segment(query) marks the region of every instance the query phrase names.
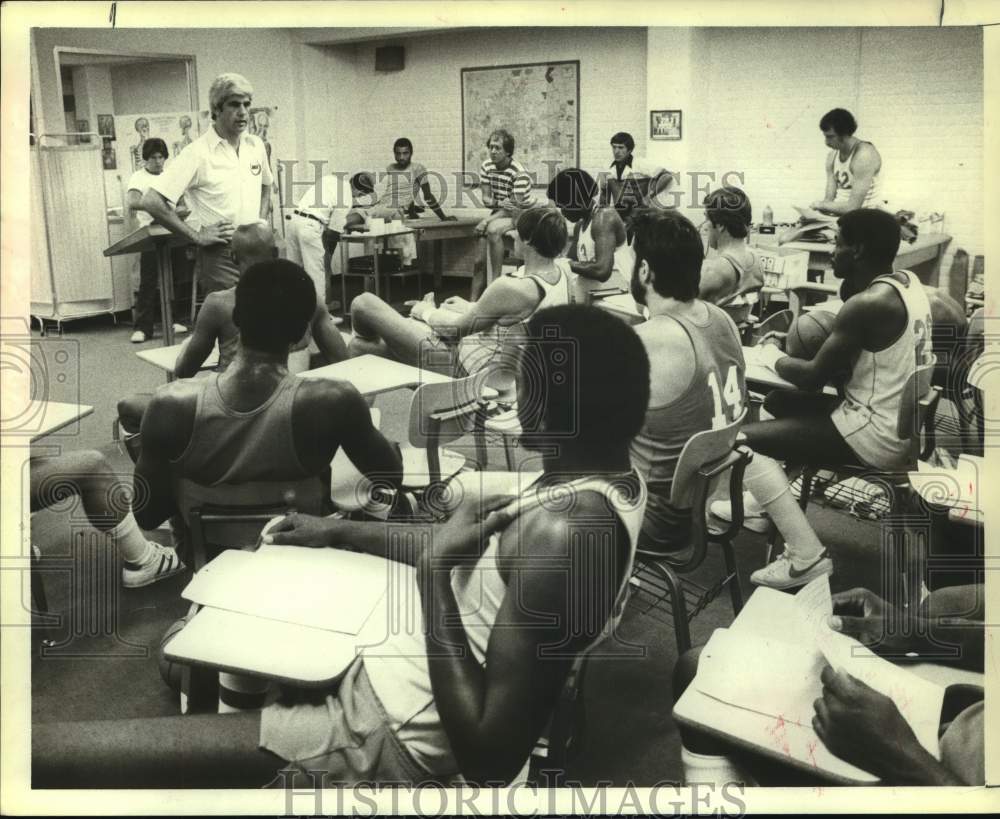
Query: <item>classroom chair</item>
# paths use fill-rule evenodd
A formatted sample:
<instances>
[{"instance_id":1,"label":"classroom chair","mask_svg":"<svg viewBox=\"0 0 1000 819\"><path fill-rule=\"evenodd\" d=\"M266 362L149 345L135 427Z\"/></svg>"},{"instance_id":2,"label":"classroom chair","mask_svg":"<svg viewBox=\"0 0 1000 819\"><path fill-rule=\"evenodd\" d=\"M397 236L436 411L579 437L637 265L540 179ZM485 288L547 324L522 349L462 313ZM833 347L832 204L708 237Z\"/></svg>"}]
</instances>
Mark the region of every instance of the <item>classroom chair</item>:
<instances>
[{"instance_id":1,"label":"classroom chair","mask_svg":"<svg viewBox=\"0 0 1000 819\"><path fill-rule=\"evenodd\" d=\"M295 481L256 482L251 484L206 487L182 478L178 486L178 504L182 514L171 522L190 547L189 565L197 573L219 552L228 548L254 550L259 544L260 532L268 521L293 510L321 515L327 511L323 484L316 477ZM181 670L181 713L214 712L218 705L219 683L217 670L184 665ZM199 609L192 606L191 615Z\"/></svg>"},{"instance_id":2,"label":"classroom chair","mask_svg":"<svg viewBox=\"0 0 1000 819\"><path fill-rule=\"evenodd\" d=\"M377 487L356 468L341 446L337 451L331 463L331 476L330 499L337 510L348 514L363 513L367 515L384 519L390 512L394 498L383 488ZM380 429L381 411L376 408L370 408L372 423L376 429Z\"/></svg>"},{"instance_id":3,"label":"classroom chair","mask_svg":"<svg viewBox=\"0 0 1000 819\"><path fill-rule=\"evenodd\" d=\"M588 652L577 657L572 665L549 722L546 730L536 743L528 762L527 782L538 787L559 787L569 764L581 751L585 743L587 720L583 688L589 656Z\"/></svg>"},{"instance_id":4,"label":"classroom chair","mask_svg":"<svg viewBox=\"0 0 1000 819\"><path fill-rule=\"evenodd\" d=\"M738 614L744 604L737 574L732 540L740 533L743 520L742 492L743 474L753 455L747 447L737 445L739 430L747 415L745 410L738 419L725 427L699 432L688 440L677 463L671 489L670 502L676 508L691 510L690 546L686 549L667 553L638 548L632 578L632 594L638 606L643 601L645 613L653 613L663 602L669 606L679 656L691 647L689 622L703 610L728 586L734 613ZM729 490L733 503L732 520L725 531L710 531L707 524L707 501L715 479L730 470ZM705 586L692 580L690 576L704 564L710 544L721 547L725 570L711 585Z\"/></svg>"},{"instance_id":5,"label":"classroom chair","mask_svg":"<svg viewBox=\"0 0 1000 819\"><path fill-rule=\"evenodd\" d=\"M803 465L798 504L806 512L817 471L827 470L833 473L835 481L846 477L857 476L884 488L890 500L889 515L882 531L888 535L883 552L883 565L886 577L895 576L897 581L890 587L887 582L888 600L906 606L919 604L921 587L921 547L914 542L912 550L907 542L913 539L906 530L904 515L912 494L907 473L917 470L917 460L926 460L934 450L936 443L934 416L941 393L940 387L932 386L931 382L937 359L931 354L929 362L916 368L905 384L896 426L897 438L909 442L908 463L897 471L883 471L859 464L840 464L816 463Z\"/></svg>"},{"instance_id":6,"label":"classroom chair","mask_svg":"<svg viewBox=\"0 0 1000 819\"><path fill-rule=\"evenodd\" d=\"M466 458L458 452L442 449L443 445L457 440L472 432L480 409L485 385L490 372L487 367L470 376L444 383L424 384L417 388L411 399L407 442L400 445L403 464L403 490L414 493L425 506L435 507L439 502L435 495L447 480L466 467Z\"/></svg>"}]
</instances>

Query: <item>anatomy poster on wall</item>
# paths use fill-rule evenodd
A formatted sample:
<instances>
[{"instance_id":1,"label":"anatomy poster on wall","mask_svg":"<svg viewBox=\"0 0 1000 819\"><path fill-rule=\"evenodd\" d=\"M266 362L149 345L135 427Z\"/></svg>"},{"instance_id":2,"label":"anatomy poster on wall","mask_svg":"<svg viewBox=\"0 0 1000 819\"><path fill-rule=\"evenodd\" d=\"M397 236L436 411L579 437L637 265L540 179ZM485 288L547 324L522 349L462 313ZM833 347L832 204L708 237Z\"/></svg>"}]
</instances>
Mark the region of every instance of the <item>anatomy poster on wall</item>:
<instances>
[{"instance_id":1,"label":"anatomy poster on wall","mask_svg":"<svg viewBox=\"0 0 1000 819\"><path fill-rule=\"evenodd\" d=\"M143 167L142 146L147 139L157 137L164 140L171 158L175 156L196 138L211 128L212 121L208 110L194 112L156 113L114 116L113 138L116 139L120 165L125 164L130 172ZM250 112L248 132L261 138L265 143L268 157L273 169L271 144L273 139L273 121L276 107L253 107Z\"/></svg>"},{"instance_id":2,"label":"anatomy poster on wall","mask_svg":"<svg viewBox=\"0 0 1000 819\"><path fill-rule=\"evenodd\" d=\"M115 130L119 163L131 172L143 167L142 150L143 143L149 138L160 138L166 143L169 154L173 157L200 135L194 128L194 124L199 122L198 112L178 112L176 113L158 113L115 116Z\"/></svg>"}]
</instances>

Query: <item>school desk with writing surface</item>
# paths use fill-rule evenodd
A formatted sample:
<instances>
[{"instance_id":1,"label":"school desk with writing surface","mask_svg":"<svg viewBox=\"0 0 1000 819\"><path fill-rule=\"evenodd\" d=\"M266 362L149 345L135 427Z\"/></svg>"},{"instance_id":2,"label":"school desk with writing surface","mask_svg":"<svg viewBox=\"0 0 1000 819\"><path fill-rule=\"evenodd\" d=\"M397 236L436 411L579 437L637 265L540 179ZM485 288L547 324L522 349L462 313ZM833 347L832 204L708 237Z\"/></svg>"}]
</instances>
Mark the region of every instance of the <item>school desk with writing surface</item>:
<instances>
[{"instance_id":1,"label":"school desk with writing surface","mask_svg":"<svg viewBox=\"0 0 1000 819\"><path fill-rule=\"evenodd\" d=\"M397 606L404 597L396 593L413 568L379 558L337 549L311 549L303 547L265 546L254 552L225 550L194 577L181 595L202 607L163 649L167 659L211 669L258 676L303 687L327 687L339 678L364 646L377 645L387 632L389 605Z\"/></svg>"},{"instance_id":2,"label":"school desk with writing surface","mask_svg":"<svg viewBox=\"0 0 1000 819\"><path fill-rule=\"evenodd\" d=\"M746 365L745 376L747 383L767 391L774 389L797 389L795 385L783 378L770 368L760 363L758 358L762 348L758 346L754 347L743 346L743 352ZM833 386L828 385L823 388L824 394L836 396L837 392Z\"/></svg>"},{"instance_id":3,"label":"school desk with writing surface","mask_svg":"<svg viewBox=\"0 0 1000 819\"><path fill-rule=\"evenodd\" d=\"M32 443L72 425L94 412L93 406L88 405L49 401L31 401L24 411L12 420L11 428L32 428L30 439Z\"/></svg>"},{"instance_id":4,"label":"school desk with writing surface","mask_svg":"<svg viewBox=\"0 0 1000 819\"><path fill-rule=\"evenodd\" d=\"M673 715L680 724L717 737L739 749L768 757L791 767L837 784L852 785L877 784L878 778L836 757L824 746L810 725L803 725L780 716L782 693L779 686L774 689L774 700L780 715L767 714L730 704L700 691L695 677L675 705ZM787 607L774 590L757 589L729 628L736 635L765 634L781 634L789 628ZM984 674L928 663L907 663L905 668L922 679L944 686L960 683L983 686ZM864 664L865 657L852 657L844 670L858 675L851 662ZM783 603L781 607L773 605L776 600ZM734 667L733 674L738 675L740 670Z\"/></svg>"},{"instance_id":5,"label":"school desk with writing surface","mask_svg":"<svg viewBox=\"0 0 1000 819\"><path fill-rule=\"evenodd\" d=\"M163 649L167 659L237 674L250 674L304 687L324 687L336 681L364 647L375 652L391 627L398 628L405 623L420 623L421 613L413 567L378 557L333 548L319 549L266 544L254 552L228 550L203 567L182 592L183 597L202 607ZM540 471L517 473L471 473L453 478L456 491L448 497L468 499L518 495L541 476Z\"/></svg>"},{"instance_id":6,"label":"school desk with writing surface","mask_svg":"<svg viewBox=\"0 0 1000 819\"><path fill-rule=\"evenodd\" d=\"M419 386L426 383L445 383L454 379L433 371L416 367L397 361L370 354L366 354L333 364L299 373L299 377L346 381L354 385L363 396L372 396L402 388Z\"/></svg>"}]
</instances>

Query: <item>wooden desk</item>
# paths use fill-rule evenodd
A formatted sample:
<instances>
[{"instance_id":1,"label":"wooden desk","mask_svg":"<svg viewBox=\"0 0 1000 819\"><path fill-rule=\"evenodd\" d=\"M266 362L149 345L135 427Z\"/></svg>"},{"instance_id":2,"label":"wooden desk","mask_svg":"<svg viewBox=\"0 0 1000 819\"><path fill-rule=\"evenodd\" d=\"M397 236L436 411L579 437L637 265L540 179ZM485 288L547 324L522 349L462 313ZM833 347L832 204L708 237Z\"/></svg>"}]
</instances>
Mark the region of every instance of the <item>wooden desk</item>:
<instances>
[{"instance_id":1,"label":"wooden desk","mask_svg":"<svg viewBox=\"0 0 1000 819\"><path fill-rule=\"evenodd\" d=\"M450 377L379 356L367 354L333 364L299 373L299 377L347 381L355 386L362 395L372 396L402 388L414 388L426 383L444 383L452 381Z\"/></svg>"},{"instance_id":2,"label":"wooden desk","mask_svg":"<svg viewBox=\"0 0 1000 819\"><path fill-rule=\"evenodd\" d=\"M341 232L339 243L341 254L342 271L341 275L342 293L342 309L347 316L346 276L349 270L349 245L363 243L366 255L370 246L372 251L373 267L374 291L376 296L381 296L381 272L379 268L379 243L384 251L387 239L416 233L411 227L405 227L401 230L388 230L388 224L385 231L380 233L372 233L368 231Z\"/></svg>"},{"instance_id":3,"label":"wooden desk","mask_svg":"<svg viewBox=\"0 0 1000 819\"><path fill-rule=\"evenodd\" d=\"M31 443L73 424L94 412L94 408L89 405L44 401L32 401L22 415L27 419L38 419L36 430L31 433Z\"/></svg>"},{"instance_id":4,"label":"wooden desk","mask_svg":"<svg viewBox=\"0 0 1000 819\"><path fill-rule=\"evenodd\" d=\"M902 241L893 264L894 270L907 269L915 272L923 283L937 287L939 282L940 264L951 238L949 234L920 234L913 243ZM831 269L830 262L834 248L834 244L796 241L781 245L785 248L805 251L810 254L809 269L825 273Z\"/></svg>"},{"instance_id":5,"label":"wooden desk","mask_svg":"<svg viewBox=\"0 0 1000 819\"><path fill-rule=\"evenodd\" d=\"M476 240L474 228L490 211L480 210L481 215L456 215L458 220L444 222L433 216L423 216L418 219L404 219L404 224L418 232L418 241L430 243L433 248L433 261L430 267L435 288L440 286L443 267L444 241L465 241Z\"/></svg>"}]
</instances>

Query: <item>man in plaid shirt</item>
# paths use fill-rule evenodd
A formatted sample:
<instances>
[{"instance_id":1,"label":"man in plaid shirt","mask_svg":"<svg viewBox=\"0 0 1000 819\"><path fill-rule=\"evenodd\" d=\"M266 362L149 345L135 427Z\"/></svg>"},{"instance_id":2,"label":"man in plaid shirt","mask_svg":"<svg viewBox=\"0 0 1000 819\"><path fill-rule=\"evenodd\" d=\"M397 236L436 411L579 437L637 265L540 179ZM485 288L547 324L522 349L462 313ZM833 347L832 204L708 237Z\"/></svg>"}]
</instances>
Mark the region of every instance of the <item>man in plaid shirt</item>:
<instances>
[{"instance_id":1,"label":"man in plaid shirt","mask_svg":"<svg viewBox=\"0 0 1000 819\"><path fill-rule=\"evenodd\" d=\"M487 256L493 279L500 273L503 257L503 235L512 229L519 212L534 205L534 200L531 194L532 180L521 164L512 158L515 145L514 139L506 130L497 129L490 136L487 142L489 156L480 167L480 183L484 206L491 208L491 214L476 226L475 234L486 239L482 260L474 271L470 298L475 301L486 285Z\"/></svg>"}]
</instances>

